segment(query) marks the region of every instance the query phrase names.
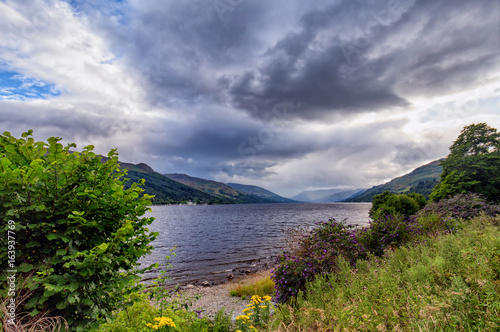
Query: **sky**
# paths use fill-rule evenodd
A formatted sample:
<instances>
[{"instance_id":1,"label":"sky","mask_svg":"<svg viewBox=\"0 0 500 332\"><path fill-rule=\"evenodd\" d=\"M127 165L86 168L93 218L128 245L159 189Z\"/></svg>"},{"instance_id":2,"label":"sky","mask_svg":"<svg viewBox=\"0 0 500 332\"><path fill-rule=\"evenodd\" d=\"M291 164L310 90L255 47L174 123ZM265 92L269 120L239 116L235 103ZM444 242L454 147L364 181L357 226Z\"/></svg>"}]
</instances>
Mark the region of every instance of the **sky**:
<instances>
[{"instance_id":1,"label":"sky","mask_svg":"<svg viewBox=\"0 0 500 332\"><path fill-rule=\"evenodd\" d=\"M331 0L150 0L106 1L0 0L0 132L8 131L16 136L32 128L37 141L58 135L66 143L76 142L78 150L91 143L101 155L116 147L121 161L136 163L144 162L160 173L182 173L218 181L257 185L288 197L305 190L336 188L366 188L380 184L448 154L449 147L465 125L482 122L500 130L500 5L498 0Z\"/></svg>"}]
</instances>

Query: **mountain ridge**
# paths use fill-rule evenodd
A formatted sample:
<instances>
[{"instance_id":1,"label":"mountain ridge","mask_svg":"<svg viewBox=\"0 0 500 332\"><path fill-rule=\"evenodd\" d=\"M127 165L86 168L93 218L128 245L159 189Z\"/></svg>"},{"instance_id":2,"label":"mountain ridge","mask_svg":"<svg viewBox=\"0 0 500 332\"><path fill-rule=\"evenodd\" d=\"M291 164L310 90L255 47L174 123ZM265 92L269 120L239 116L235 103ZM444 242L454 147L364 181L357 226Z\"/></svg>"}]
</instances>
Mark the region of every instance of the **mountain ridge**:
<instances>
[{"instance_id":1,"label":"mountain ridge","mask_svg":"<svg viewBox=\"0 0 500 332\"><path fill-rule=\"evenodd\" d=\"M427 198L434 187L439 181L442 170L440 163L442 159L440 159L416 168L412 171L404 175L395 178L383 184L375 186L359 194L346 199L344 202L371 202L374 196L388 190L393 193L400 194L413 192L422 194Z\"/></svg>"},{"instance_id":2,"label":"mountain ridge","mask_svg":"<svg viewBox=\"0 0 500 332\"><path fill-rule=\"evenodd\" d=\"M427 197L439 180L442 169L439 159L416 168L407 174L395 178L383 184L375 186L369 189L356 189L352 190L338 189L308 190L289 198L283 197L261 187L234 183L224 183L190 176L186 174L174 173L161 174L155 171L148 165L144 163L133 164L119 161L120 167L127 169L127 181L126 186L145 178L144 190L146 194L154 195L153 204L174 204L192 202L199 204L234 204L263 203L290 203L305 202L318 203L341 202L371 202L374 195L379 194L387 190L394 193L402 193L415 192L420 193ZM108 158L102 157L101 161L105 162Z\"/></svg>"},{"instance_id":3,"label":"mountain ridge","mask_svg":"<svg viewBox=\"0 0 500 332\"><path fill-rule=\"evenodd\" d=\"M235 183L225 183L230 187L237 190L245 192L245 193L250 194L271 200L277 203L300 203L298 201L278 195L264 188L253 185L247 185Z\"/></svg>"},{"instance_id":4,"label":"mountain ridge","mask_svg":"<svg viewBox=\"0 0 500 332\"><path fill-rule=\"evenodd\" d=\"M268 199L257 196L240 191L220 182L190 176L186 174L173 173L162 174L172 180L179 182L197 189L208 194L224 199L228 199L232 200L236 203L242 204L249 203L275 203Z\"/></svg>"}]
</instances>

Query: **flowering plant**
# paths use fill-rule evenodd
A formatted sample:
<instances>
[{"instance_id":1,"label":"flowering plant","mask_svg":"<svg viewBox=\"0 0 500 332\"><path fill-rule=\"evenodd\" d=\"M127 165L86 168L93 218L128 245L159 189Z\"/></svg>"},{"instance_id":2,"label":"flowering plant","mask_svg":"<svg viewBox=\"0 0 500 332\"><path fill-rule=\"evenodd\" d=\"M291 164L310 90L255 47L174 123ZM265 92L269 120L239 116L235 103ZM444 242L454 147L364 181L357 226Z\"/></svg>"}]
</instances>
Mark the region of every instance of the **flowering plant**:
<instances>
[{"instance_id":1,"label":"flowering plant","mask_svg":"<svg viewBox=\"0 0 500 332\"><path fill-rule=\"evenodd\" d=\"M261 297L258 295L253 295L250 304L248 304L246 309L243 310L244 314L237 317L236 318L237 331L243 332L252 331L257 331L256 326L262 326L268 321L270 317L272 304L271 303L271 296L265 296Z\"/></svg>"},{"instance_id":2,"label":"flowering plant","mask_svg":"<svg viewBox=\"0 0 500 332\"><path fill-rule=\"evenodd\" d=\"M176 326L172 319L167 317L156 317L154 318L155 324L148 323L145 325L151 328L151 329L163 332L174 331L175 331L176 327Z\"/></svg>"},{"instance_id":3,"label":"flowering plant","mask_svg":"<svg viewBox=\"0 0 500 332\"><path fill-rule=\"evenodd\" d=\"M353 226L331 219L327 222L321 222L317 223L318 227L313 230L311 234L302 238L299 243L299 247L294 253L284 253L277 258L277 266L273 272L273 280L275 283L277 302L284 303L290 298L296 296L299 291L304 291L307 282L312 281L316 275L329 273L335 271L336 267L336 260L339 255L344 256L353 266L359 258L364 258L367 254L363 245L359 243L356 236L356 232Z\"/></svg>"}]
</instances>

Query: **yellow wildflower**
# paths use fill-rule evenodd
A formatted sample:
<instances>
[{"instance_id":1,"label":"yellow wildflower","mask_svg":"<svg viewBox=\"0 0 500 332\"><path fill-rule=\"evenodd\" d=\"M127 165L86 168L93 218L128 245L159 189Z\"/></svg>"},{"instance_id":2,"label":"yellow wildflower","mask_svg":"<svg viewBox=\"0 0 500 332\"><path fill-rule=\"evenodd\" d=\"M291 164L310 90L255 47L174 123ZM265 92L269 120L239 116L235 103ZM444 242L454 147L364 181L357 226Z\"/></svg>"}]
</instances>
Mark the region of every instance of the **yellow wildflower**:
<instances>
[{"instance_id":1,"label":"yellow wildflower","mask_svg":"<svg viewBox=\"0 0 500 332\"><path fill-rule=\"evenodd\" d=\"M169 326L175 328L176 326L172 319L167 317L156 317L155 316L154 321L159 322L156 324L152 324L148 323L145 325L155 330L157 330L162 327L165 326Z\"/></svg>"},{"instance_id":2,"label":"yellow wildflower","mask_svg":"<svg viewBox=\"0 0 500 332\"><path fill-rule=\"evenodd\" d=\"M259 295L255 295L253 296L252 297L252 301L256 302L257 304L261 302L262 300L262 299Z\"/></svg>"},{"instance_id":3,"label":"yellow wildflower","mask_svg":"<svg viewBox=\"0 0 500 332\"><path fill-rule=\"evenodd\" d=\"M272 298L271 297L266 295L266 296L263 297L264 301L270 301Z\"/></svg>"}]
</instances>

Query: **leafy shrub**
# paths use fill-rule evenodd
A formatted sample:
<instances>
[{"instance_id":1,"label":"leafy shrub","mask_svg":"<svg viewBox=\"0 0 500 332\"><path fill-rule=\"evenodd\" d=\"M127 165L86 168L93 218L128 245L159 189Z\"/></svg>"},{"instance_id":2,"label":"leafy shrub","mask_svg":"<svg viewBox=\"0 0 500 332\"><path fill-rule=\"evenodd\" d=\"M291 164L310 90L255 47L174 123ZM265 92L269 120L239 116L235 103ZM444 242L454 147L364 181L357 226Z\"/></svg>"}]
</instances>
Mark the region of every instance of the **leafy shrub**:
<instances>
[{"instance_id":1,"label":"leafy shrub","mask_svg":"<svg viewBox=\"0 0 500 332\"><path fill-rule=\"evenodd\" d=\"M276 262L277 267L274 269L272 278L275 283L276 293L276 301L283 303L289 299L297 295L300 291L304 291L307 282L313 280L316 275L324 274L336 270L336 258L341 255L345 257L351 264L355 264L357 260L366 256L365 248L357 241L354 227L331 219L327 222L321 222L317 223L318 227L312 231L310 235L303 238L297 251L290 254L285 253L279 256Z\"/></svg>"},{"instance_id":2,"label":"leafy shrub","mask_svg":"<svg viewBox=\"0 0 500 332\"><path fill-rule=\"evenodd\" d=\"M426 203L425 197L423 195L414 193L409 195L403 194L398 195L385 191L384 193L374 196L370 212L370 216L374 219L382 218L386 215L403 215L408 216L412 215L422 208Z\"/></svg>"},{"instance_id":3,"label":"leafy shrub","mask_svg":"<svg viewBox=\"0 0 500 332\"><path fill-rule=\"evenodd\" d=\"M425 207L427 203L427 200L424 195L423 195L419 193L410 193L406 195L418 203L419 207L419 209L421 209Z\"/></svg>"},{"instance_id":4,"label":"leafy shrub","mask_svg":"<svg viewBox=\"0 0 500 332\"><path fill-rule=\"evenodd\" d=\"M124 305L124 295L131 292L135 281L139 279L138 272L134 270L138 265L138 259L153 250L149 244L155 237L156 233L149 233L146 227L154 218L141 218L150 204L149 196L139 197L142 191L134 182L129 189L124 189L126 171L119 168L116 150L109 151L107 162L102 162L101 157L92 152L94 146L86 146L81 153L69 151L77 145L71 143L65 147L59 143L60 138L53 137L48 139L48 143L34 141L30 130L18 139L6 132L0 136L0 202L0 232L7 235L10 220L14 221L16 249L15 266L18 271L17 277L22 279L22 273L34 273L31 298L18 312L28 312L33 315L50 309L51 315L64 317L73 331L80 331L90 323L94 323L99 316L107 316L114 309ZM7 262L8 255L7 246L1 246L0 261ZM5 288L0 293L1 298L6 298ZM6 276L1 275L0 282L5 284Z\"/></svg>"},{"instance_id":5,"label":"leafy shrub","mask_svg":"<svg viewBox=\"0 0 500 332\"><path fill-rule=\"evenodd\" d=\"M369 227L360 229L357 234L357 239L367 251L377 256L382 256L386 248L391 247L398 247L417 237L421 232L419 225L412 220L399 214L393 215L387 214L382 217L377 218L371 222Z\"/></svg>"},{"instance_id":6,"label":"leafy shrub","mask_svg":"<svg viewBox=\"0 0 500 332\"><path fill-rule=\"evenodd\" d=\"M100 325L99 332L117 332L140 331L146 330L146 324L154 321L154 318L158 316L158 309L151 305L146 294L138 292L139 293L132 294L130 299L133 305L124 308L114 313L113 317L109 318Z\"/></svg>"}]
</instances>

